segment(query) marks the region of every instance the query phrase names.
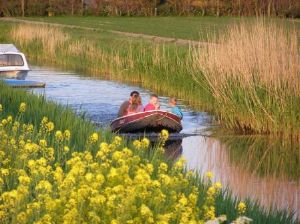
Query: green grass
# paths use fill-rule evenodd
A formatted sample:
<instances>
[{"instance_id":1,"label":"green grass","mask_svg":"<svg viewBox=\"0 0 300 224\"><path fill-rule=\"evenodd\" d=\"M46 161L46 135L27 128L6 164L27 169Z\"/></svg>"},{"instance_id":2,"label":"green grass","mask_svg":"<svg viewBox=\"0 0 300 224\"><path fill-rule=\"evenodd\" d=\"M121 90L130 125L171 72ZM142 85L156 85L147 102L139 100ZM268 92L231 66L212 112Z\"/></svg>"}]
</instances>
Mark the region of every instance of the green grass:
<instances>
[{"instance_id":1,"label":"green grass","mask_svg":"<svg viewBox=\"0 0 300 224\"><path fill-rule=\"evenodd\" d=\"M193 40L199 40L206 41L211 37L217 34L226 32L228 26L239 23L242 21L251 23L257 20L253 17L245 17L241 18L237 17L161 17L85 17L56 16L58 17L26 17L21 19L46 22L80 26L105 30L110 30L126 32L138 33L157 36ZM293 22L287 20L273 19L270 21L275 21L279 23L284 23L288 26L292 26ZM300 30L300 24L299 21L294 23L296 27Z\"/></svg>"},{"instance_id":2,"label":"green grass","mask_svg":"<svg viewBox=\"0 0 300 224\"><path fill-rule=\"evenodd\" d=\"M87 138L96 128L86 120L76 116L72 111L66 108L47 101L43 98L20 90L10 88L0 83L0 102L3 106L4 110L0 117L3 117L9 115L17 116L17 112L21 101L27 103L27 109L22 119L27 122L31 122L37 127L44 116L48 116L56 125L55 130L59 129L63 130L68 128L72 134L72 139L76 139L72 144L73 151L81 151L85 143L86 145ZM256 203L252 202L251 200L247 200L247 211L245 215L252 218L254 223L260 224L263 223L296 223L292 218L290 213L279 211L263 211L261 207ZM236 207L239 200L231 195L229 190L225 190L216 198L216 208L217 214L227 214L229 220L234 219L237 215ZM144 161L151 161L156 168L161 160L166 161L171 166L171 162L158 155L157 155L155 147L152 150L144 152L141 150L132 150L135 154L140 156ZM196 185L200 192L199 197L199 203L202 201L205 193L205 185L202 178L196 176L189 179L190 183L188 186ZM108 141L113 136L107 132L105 136L101 135L101 139ZM131 144L125 141L124 145L133 148ZM37 134L37 130L35 130L34 134ZM94 154L97 150L92 151ZM186 189L187 193L190 189Z\"/></svg>"},{"instance_id":3,"label":"green grass","mask_svg":"<svg viewBox=\"0 0 300 224\"><path fill-rule=\"evenodd\" d=\"M193 49L186 46L177 46L173 44L160 44L138 38L133 38L117 35L107 31L75 29L66 28L53 31L56 34L48 34L52 29L45 28L43 32L44 37L38 38L34 36L38 29L28 32L24 29L17 39L13 40L10 33L11 27L6 23L0 22L0 25L5 32L1 35L2 40L6 39L6 43L13 41L17 46L24 51L33 64L56 66L65 69L70 69L85 75L92 76L129 83L133 83L152 90L160 94L173 95L181 99L194 108L211 112L215 114L227 129L248 133L258 132L265 133L283 133L296 135L300 132L299 127L299 97L287 94L283 101L278 101L278 92L273 90L272 84L256 83L247 90L240 87L242 83L235 80L227 80L221 82L224 88L225 97L221 99L217 97L216 92L208 82L201 69L197 68L197 63ZM76 18L65 17L41 18L47 20L59 20L65 23L81 25L85 20L92 24L98 20L110 20L123 21L122 18L90 17ZM124 18L124 21L141 21L153 18ZM182 19L178 17L170 18L154 18L152 19L174 21ZM57 43L52 37L57 37L60 33L62 44ZM196 21L202 18L189 18L182 18L183 23L190 19ZM145 22L136 22L146 30ZM272 120L266 115L265 110L272 116ZM31 36L29 41L25 40L27 35ZM164 33L165 29L157 29ZM218 18L203 18L209 20ZM221 74L214 74L216 78ZM176 29L175 33L181 33ZM184 28L183 24L179 30ZM62 36L68 35L66 39ZM255 106L259 103L261 107Z\"/></svg>"}]
</instances>

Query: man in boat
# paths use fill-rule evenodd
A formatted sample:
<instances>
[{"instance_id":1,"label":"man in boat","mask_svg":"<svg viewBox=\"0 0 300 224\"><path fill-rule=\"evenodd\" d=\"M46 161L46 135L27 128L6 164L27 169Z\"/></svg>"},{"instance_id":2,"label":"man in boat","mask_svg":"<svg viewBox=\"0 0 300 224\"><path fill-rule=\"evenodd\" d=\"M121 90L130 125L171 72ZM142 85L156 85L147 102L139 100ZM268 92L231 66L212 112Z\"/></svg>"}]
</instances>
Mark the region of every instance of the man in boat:
<instances>
[{"instance_id":1,"label":"man in boat","mask_svg":"<svg viewBox=\"0 0 300 224\"><path fill-rule=\"evenodd\" d=\"M159 100L157 95L155 94L151 94L149 103L144 107L144 111L159 110L160 108Z\"/></svg>"},{"instance_id":2,"label":"man in boat","mask_svg":"<svg viewBox=\"0 0 300 224\"><path fill-rule=\"evenodd\" d=\"M176 116L180 117L181 120L183 118L183 114L181 110L177 105L177 99L174 97L170 97L169 102L169 106L171 106L172 110L171 108L171 113L175 114Z\"/></svg>"},{"instance_id":3,"label":"man in boat","mask_svg":"<svg viewBox=\"0 0 300 224\"><path fill-rule=\"evenodd\" d=\"M127 111L131 103L133 98L135 97L133 96L138 96L140 95L138 91L133 91L130 93L130 97L129 100L124 101L121 105L118 113L118 117L121 117L126 115L127 113Z\"/></svg>"}]
</instances>

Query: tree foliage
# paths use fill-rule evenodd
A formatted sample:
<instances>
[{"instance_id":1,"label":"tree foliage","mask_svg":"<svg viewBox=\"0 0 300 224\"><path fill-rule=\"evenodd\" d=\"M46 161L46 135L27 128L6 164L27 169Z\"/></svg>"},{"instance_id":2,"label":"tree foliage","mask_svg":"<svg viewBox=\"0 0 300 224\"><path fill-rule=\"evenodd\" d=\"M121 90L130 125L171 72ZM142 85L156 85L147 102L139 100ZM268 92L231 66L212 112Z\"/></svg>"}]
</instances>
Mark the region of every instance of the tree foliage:
<instances>
[{"instance_id":1,"label":"tree foliage","mask_svg":"<svg viewBox=\"0 0 300 224\"><path fill-rule=\"evenodd\" d=\"M3 12L7 16L31 16L35 15L39 16L48 15L82 15L86 14L93 15L124 16L152 16L157 14L160 15L199 15L226 16L230 15L237 16L250 16L257 15L288 17L300 17L300 1L296 0L0 0L0 12Z\"/></svg>"}]
</instances>

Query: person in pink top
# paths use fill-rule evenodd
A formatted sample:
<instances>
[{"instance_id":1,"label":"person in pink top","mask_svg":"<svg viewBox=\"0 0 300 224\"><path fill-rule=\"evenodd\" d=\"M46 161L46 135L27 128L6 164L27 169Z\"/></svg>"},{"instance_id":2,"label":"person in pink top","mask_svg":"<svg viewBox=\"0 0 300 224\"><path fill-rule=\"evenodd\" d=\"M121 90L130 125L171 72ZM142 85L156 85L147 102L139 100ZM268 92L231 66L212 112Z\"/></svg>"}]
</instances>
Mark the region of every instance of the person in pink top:
<instances>
[{"instance_id":1,"label":"person in pink top","mask_svg":"<svg viewBox=\"0 0 300 224\"><path fill-rule=\"evenodd\" d=\"M138 95L134 95L132 98L131 102L127 110L127 114L126 115L134 114L139 112L143 112L143 107L141 97Z\"/></svg>"},{"instance_id":2,"label":"person in pink top","mask_svg":"<svg viewBox=\"0 0 300 224\"><path fill-rule=\"evenodd\" d=\"M160 108L159 100L157 95L156 94L152 94L150 97L150 100L148 104L144 107L144 111L159 110Z\"/></svg>"}]
</instances>

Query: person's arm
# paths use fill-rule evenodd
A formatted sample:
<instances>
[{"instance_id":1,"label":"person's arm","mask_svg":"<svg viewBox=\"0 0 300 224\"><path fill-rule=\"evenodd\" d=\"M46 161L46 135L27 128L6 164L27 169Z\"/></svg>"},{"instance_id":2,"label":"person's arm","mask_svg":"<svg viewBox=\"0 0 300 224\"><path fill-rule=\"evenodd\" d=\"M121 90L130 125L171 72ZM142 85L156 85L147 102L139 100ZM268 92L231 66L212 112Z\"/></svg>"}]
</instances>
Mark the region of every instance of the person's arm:
<instances>
[{"instance_id":1,"label":"person's arm","mask_svg":"<svg viewBox=\"0 0 300 224\"><path fill-rule=\"evenodd\" d=\"M119 110L118 115L118 117L120 117L124 116L127 112L128 107L129 105L128 101L126 101L122 103Z\"/></svg>"},{"instance_id":2,"label":"person's arm","mask_svg":"<svg viewBox=\"0 0 300 224\"><path fill-rule=\"evenodd\" d=\"M155 106L155 110L159 110L160 108L160 103L157 103Z\"/></svg>"}]
</instances>

